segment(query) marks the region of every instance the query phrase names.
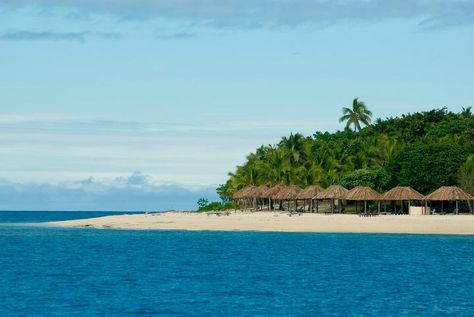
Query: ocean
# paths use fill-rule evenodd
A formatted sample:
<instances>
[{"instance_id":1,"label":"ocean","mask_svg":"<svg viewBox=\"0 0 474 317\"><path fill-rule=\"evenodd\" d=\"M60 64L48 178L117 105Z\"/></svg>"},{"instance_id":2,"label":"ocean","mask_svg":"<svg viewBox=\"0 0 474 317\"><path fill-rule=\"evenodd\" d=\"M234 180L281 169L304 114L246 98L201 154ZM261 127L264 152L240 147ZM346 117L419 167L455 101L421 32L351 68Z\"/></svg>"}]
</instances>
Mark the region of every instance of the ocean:
<instances>
[{"instance_id":1,"label":"ocean","mask_svg":"<svg viewBox=\"0 0 474 317\"><path fill-rule=\"evenodd\" d=\"M89 212L0 212L0 316L268 316L474 316L474 236L460 236L365 234L331 234L232 232L145 231L52 228L40 224L45 221L94 217L113 213Z\"/></svg>"}]
</instances>

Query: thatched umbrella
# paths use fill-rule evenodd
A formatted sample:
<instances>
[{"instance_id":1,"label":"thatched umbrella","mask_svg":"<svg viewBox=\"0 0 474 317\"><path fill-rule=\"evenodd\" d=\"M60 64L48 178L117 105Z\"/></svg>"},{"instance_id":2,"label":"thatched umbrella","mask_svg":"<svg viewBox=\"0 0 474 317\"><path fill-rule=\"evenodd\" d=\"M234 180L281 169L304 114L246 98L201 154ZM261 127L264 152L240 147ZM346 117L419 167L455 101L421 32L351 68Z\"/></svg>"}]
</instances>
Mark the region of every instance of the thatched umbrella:
<instances>
[{"instance_id":1,"label":"thatched umbrella","mask_svg":"<svg viewBox=\"0 0 474 317\"><path fill-rule=\"evenodd\" d=\"M270 189L269 187L265 185L263 185L256 187L252 192L252 193L254 196L254 198L258 198L258 199L262 198L266 198L265 195L266 192Z\"/></svg>"},{"instance_id":2,"label":"thatched umbrella","mask_svg":"<svg viewBox=\"0 0 474 317\"><path fill-rule=\"evenodd\" d=\"M249 185L237 191L232 197L235 200L240 200L246 198L247 194L251 191L255 189L256 187L252 185Z\"/></svg>"},{"instance_id":3,"label":"thatched umbrella","mask_svg":"<svg viewBox=\"0 0 474 317\"><path fill-rule=\"evenodd\" d=\"M281 192L286 186L284 184L280 183L278 183L278 184L268 189L267 191L262 194L262 198L266 198L269 199L270 203L270 208L271 210L273 205L271 201L276 199L275 196ZM281 202L280 205L281 207Z\"/></svg>"},{"instance_id":4,"label":"thatched umbrella","mask_svg":"<svg viewBox=\"0 0 474 317\"><path fill-rule=\"evenodd\" d=\"M334 210L334 202L337 198L338 202L339 208L339 213L340 211L340 200L344 199L344 197L348 191L347 189L342 186L338 185L331 185L325 190L319 193L315 196L314 195L313 199L322 200L330 200L331 204L331 212L335 211Z\"/></svg>"},{"instance_id":5,"label":"thatched umbrella","mask_svg":"<svg viewBox=\"0 0 474 317\"><path fill-rule=\"evenodd\" d=\"M313 208L313 197L325 190L320 186L318 185L313 185L304 189L298 194L297 199L305 201L304 202L304 207L305 209L306 201L309 200L310 202L310 207L309 207L312 212Z\"/></svg>"},{"instance_id":6,"label":"thatched umbrella","mask_svg":"<svg viewBox=\"0 0 474 317\"><path fill-rule=\"evenodd\" d=\"M278 184L270 188L264 193L263 192L262 198L268 198L275 199L275 197L281 190L285 188L285 185L281 183L278 183Z\"/></svg>"},{"instance_id":7,"label":"thatched umbrella","mask_svg":"<svg viewBox=\"0 0 474 317\"><path fill-rule=\"evenodd\" d=\"M371 188L370 187L362 186L357 186L345 194L344 199L348 200L357 201L364 201L364 212L367 212L367 201L380 201L383 199L382 195L377 192ZM380 203L379 206L380 208Z\"/></svg>"},{"instance_id":8,"label":"thatched umbrella","mask_svg":"<svg viewBox=\"0 0 474 317\"><path fill-rule=\"evenodd\" d=\"M237 191L232 197L233 199L237 201L242 200L249 198L249 193L253 191L256 187L252 185L249 185ZM245 205L244 207L246 207Z\"/></svg>"},{"instance_id":9,"label":"thatched umbrella","mask_svg":"<svg viewBox=\"0 0 474 317\"><path fill-rule=\"evenodd\" d=\"M299 186L293 185L288 185L290 186L285 186L279 193L274 196L275 199L282 200L287 200L288 202L288 209L290 209L290 200L295 200L295 204L297 208L297 198L299 194L300 194L302 190Z\"/></svg>"},{"instance_id":10,"label":"thatched umbrella","mask_svg":"<svg viewBox=\"0 0 474 317\"><path fill-rule=\"evenodd\" d=\"M252 198L256 199L258 203L258 201L263 199L263 206L264 204L265 197L264 199L265 194L269 189L269 187L265 185L260 185L252 190L250 194L253 196Z\"/></svg>"},{"instance_id":11,"label":"thatched umbrella","mask_svg":"<svg viewBox=\"0 0 474 317\"><path fill-rule=\"evenodd\" d=\"M424 200L424 196L420 193L412 188L407 186L398 186L388 191L388 192L382 195L382 199L386 201L401 201L401 210L403 214L403 202L408 200L410 208L411 202L411 201L415 200L422 201Z\"/></svg>"},{"instance_id":12,"label":"thatched umbrella","mask_svg":"<svg viewBox=\"0 0 474 317\"><path fill-rule=\"evenodd\" d=\"M456 201L456 212L458 212L458 206L459 201L467 201L472 213L472 209L470 205L470 201L474 200L474 197L457 187L453 186L443 186L438 189L425 197L426 205L428 201ZM443 203L441 206L443 212Z\"/></svg>"}]
</instances>

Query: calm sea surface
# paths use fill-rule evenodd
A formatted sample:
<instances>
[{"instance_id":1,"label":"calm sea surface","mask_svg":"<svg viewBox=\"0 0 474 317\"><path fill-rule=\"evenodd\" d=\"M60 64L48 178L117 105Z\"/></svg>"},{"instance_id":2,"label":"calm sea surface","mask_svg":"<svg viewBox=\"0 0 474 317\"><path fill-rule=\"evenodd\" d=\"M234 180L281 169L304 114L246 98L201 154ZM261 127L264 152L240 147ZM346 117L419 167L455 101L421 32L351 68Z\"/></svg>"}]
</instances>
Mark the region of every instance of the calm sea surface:
<instances>
[{"instance_id":1,"label":"calm sea surface","mask_svg":"<svg viewBox=\"0 0 474 317\"><path fill-rule=\"evenodd\" d=\"M143 231L50 228L30 223L46 221L101 216L105 213L37 212L0 212L0 316L140 316L144 315L183 316L468 316L474 316L474 237L460 236L373 235L357 234L318 234L227 232Z\"/></svg>"}]
</instances>

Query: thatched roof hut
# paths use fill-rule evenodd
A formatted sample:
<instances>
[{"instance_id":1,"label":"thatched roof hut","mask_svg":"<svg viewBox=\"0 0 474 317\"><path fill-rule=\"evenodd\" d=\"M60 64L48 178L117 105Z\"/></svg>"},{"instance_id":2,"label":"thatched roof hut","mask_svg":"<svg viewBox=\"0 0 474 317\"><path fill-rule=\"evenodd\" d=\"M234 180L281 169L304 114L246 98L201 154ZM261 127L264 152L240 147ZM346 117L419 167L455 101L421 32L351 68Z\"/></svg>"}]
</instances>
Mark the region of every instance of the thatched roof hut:
<instances>
[{"instance_id":1,"label":"thatched roof hut","mask_svg":"<svg viewBox=\"0 0 474 317\"><path fill-rule=\"evenodd\" d=\"M300 194L302 190L299 186L293 185L288 185L290 186L285 186L279 193L274 196L274 199L283 200L292 200L297 199L299 192Z\"/></svg>"},{"instance_id":2,"label":"thatched roof hut","mask_svg":"<svg viewBox=\"0 0 474 317\"><path fill-rule=\"evenodd\" d=\"M347 189L339 185L331 185L325 190L324 190L313 197L315 199L323 200L326 199L343 199L346 194L348 191Z\"/></svg>"},{"instance_id":3,"label":"thatched roof hut","mask_svg":"<svg viewBox=\"0 0 474 317\"><path fill-rule=\"evenodd\" d=\"M251 191L253 191L256 187L252 185L249 185L239 190L234 194L232 198L235 200L246 199L244 198L249 198L248 195Z\"/></svg>"},{"instance_id":4,"label":"thatched roof hut","mask_svg":"<svg viewBox=\"0 0 474 317\"><path fill-rule=\"evenodd\" d=\"M424 196L422 194L410 187L401 186L397 186L389 191L382 195L382 199L388 201L401 201L424 200Z\"/></svg>"},{"instance_id":5,"label":"thatched roof hut","mask_svg":"<svg viewBox=\"0 0 474 317\"><path fill-rule=\"evenodd\" d=\"M268 198L275 199L275 196L286 187L284 184L280 183L270 188L264 193L263 193L261 198Z\"/></svg>"},{"instance_id":6,"label":"thatched roof hut","mask_svg":"<svg viewBox=\"0 0 474 317\"><path fill-rule=\"evenodd\" d=\"M252 196L252 198L264 198L265 194L269 189L269 187L265 185L261 185L255 188L250 192L247 194Z\"/></svg>"},{"instance_id":7,"label":"thatched roof hut","mask_svg":"<svg viewBox=\"0 0 474 317\"><path fill-rule=\"evenodd\" d=\"M358 186L346 192L348 193L342 198L346 200L359 201L373 201L373 200L377 201L382 200L382 195L377 192L371 188L370 187L362 186Z\"/></svg>"},{"instance_id":8,"label":"thatched roof hut","mask_svg":"<svg viewBox=\"0 0 474 317\"><path fill-rule=\"evenodd\" d=\"M474 197L457 187L453 186L443 186L438 189L425 197L424 199L430 201L469 201L474 200Z\"/></svg>"},{"instance_id":9,"label":"thatched roof hut","mask_svg":"<svg viewBox=\"0 0 474 317\"><path fill-rule=\"evenodd\" d=\"M312 185L302 190L297 197L297 199L303 200L307 200L311 199L324 190L321 186L317 185Z\"/></svg>"}]
</instances>

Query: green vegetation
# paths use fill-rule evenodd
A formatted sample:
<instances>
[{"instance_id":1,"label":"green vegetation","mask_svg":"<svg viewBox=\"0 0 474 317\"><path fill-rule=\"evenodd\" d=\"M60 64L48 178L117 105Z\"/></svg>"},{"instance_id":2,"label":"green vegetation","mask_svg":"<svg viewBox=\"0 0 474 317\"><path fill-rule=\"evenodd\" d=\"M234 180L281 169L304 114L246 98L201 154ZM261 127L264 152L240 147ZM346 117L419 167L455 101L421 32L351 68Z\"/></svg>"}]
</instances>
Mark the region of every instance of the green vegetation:
<instances>
[{"instance_id":1,"label":"green vegetation","mask_svg":"<svg viewBox=\"0 0 474 317\"><path fill-rule=\"evenodd\" d=\"M221 202L209 202L208 200L204 198L200 198L197 203L198 205L198 210L199 212L212 211L221 211L230 209L234 207L233 203L230 201L224 200Z\"/></svg>"},{"instance_id":2,"label":"green vegetation","mask_svg":"<svg viewBox=\"0 0 474 317\"><path fill-rule=\"evenodd\" d=\"M434 144L416 144L408 145L390 159L387 168L391 176L391 186L401 185L404 186L411 186L423 193L427 193L443 185L449 186L453 185L457 185L457 178L458 172L461 166L467 159L469 149L465 146L450 143L444 144L432 143Z\"/></svg>"},{"instance_id":3,"label":"green vegetation","mask_svg":"<svg viewBox=\"0 0 474 317\"><path fill-rule=\"evenodd\" d=\"M467 159L465 163L460 167L458 174L458 181L461 187L471 194L474 195L474 155L471 154Z\"/></svg>"},{"instance_id":4,"label":"green vegetation","mask_svg":"<svg viewBox=\"0 0 474 317\"><path fill-rule=\"evenodd\" d=\"M350 128L351 125L354 125L354 131L361 131L361 122L368 126L371 122L372 112L368 110L368 109L364 102L359 100L358 98L354 98L352 106L352 109L345 107L342 108L343 116L338 120L341 122L346 122L346 129Z\"/></svg>"},{"instance_id":5,"label":"green vegetation","mask_svg":"<svg viewBox=\"0 0 474 317\"><path fill-rule=\"evenodd\" d=\"M278 183L293 184L303 187L316 184L326 187L333 184L340 184L349 188L359 185L368 185L380 191L384 191L396 185L408 185L426 194L443 185L459 185L472 192L473 183L474 127L474 116L470 108L465 108L459 113L448 112L446 108L409 114L383 120L377 119L371 126L371 113L362 101L354 99L352 110L344 107L342 121L347 122L345 130L333 133L325 132L317 132L310 136L304 136L298 133L285 137L276 145L265 145L248 155L246 163L237 167L235 173L230 173L228 181L217 189L222 199L227 199L239 189L247 185L264 185L273 186ZM361 129L361 123L367 126ZM354 131L349 128L354 125Z\"/></svg>"},{"instance_id":6,"label":"green vegetation","mask_svg":"<svg viewBox=\"0 0 474 317\"><path fill-rule=\"evenodd\" d=\"M389 175L384 169L380 168L376 168L372 169L362 169L356 170L345 175L341 179L339 183L344 187L348 188L352 188L358 186L367 186L372 188L378 191L385 189L390 180Z\"/></svg>"}]
</instances>

